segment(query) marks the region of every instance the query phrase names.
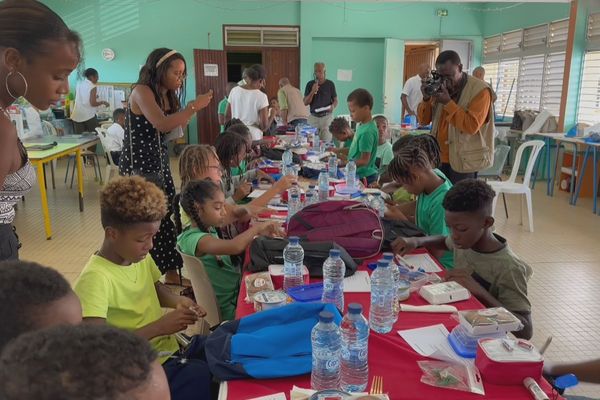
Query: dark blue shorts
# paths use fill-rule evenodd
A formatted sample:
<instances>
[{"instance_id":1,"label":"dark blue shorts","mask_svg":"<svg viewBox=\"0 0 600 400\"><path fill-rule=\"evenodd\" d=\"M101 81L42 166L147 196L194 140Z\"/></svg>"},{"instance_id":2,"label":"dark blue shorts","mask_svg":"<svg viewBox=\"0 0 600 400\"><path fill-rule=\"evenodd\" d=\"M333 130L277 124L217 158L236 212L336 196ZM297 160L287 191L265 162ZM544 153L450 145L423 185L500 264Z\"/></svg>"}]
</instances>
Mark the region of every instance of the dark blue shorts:
<instances>
[{"instance_id":1,"label":"dark blue shorts","mask_svg":"<svg viewBox=\"0 0 600 400\"><path fill-rule=\"evenodd\" d=\"M165 371L169 385L172 400L186 400L211 399L211 389L212 377L207 362L205 361L204 346L205 337L198 336L194 336L190 344L185 350L175 355L179 358L172 358L167 360L162 366Z\"/></svg>"}]
</instances>

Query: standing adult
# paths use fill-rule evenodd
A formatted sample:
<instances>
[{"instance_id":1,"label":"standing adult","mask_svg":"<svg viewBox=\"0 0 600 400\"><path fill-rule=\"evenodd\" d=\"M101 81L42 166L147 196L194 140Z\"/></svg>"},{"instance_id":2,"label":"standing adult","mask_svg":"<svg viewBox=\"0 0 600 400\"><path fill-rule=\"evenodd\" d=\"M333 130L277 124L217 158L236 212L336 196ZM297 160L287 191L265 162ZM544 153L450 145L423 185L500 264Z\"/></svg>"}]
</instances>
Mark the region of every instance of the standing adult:
<instances>
[{"instance_id":1,"label":"standing adult","mask_svg":"<svg viewBox=\"0 0 600 400\"><path fill-rule=\"evenodd\" d=\"M310 107L310 115L308 120L309 124L318 129L320 139L328 142L332 140L332 136L329 131L329 127L333 119L333 112L337 106L338 102L335 84L326 78L326 65L322 62L316 62L314 65L314 79L307 83L305 90L304 104Z\"/></svg>"},{"instance_id":2,"label":"standing adult","mask_svg":"<svg viewBox=\"0 0 600 400\"><path fill-rule=\"evenodd\" d=\"M477 172L492 165L494 152L494 121L492 103L492 90L486 83L463 72L459 55L455 51L448 50L439 54L436 60L436 68L443 80L441 87L433 93L427 92L425 88L426 84L422 83L423 99L418 108L418 119L421 124L432 124L431 134L436 137L440 146L442 163L440 169L453 184L464 179L477 177Z\"/></svg>"},{"instance_id":3,"label":"standing adult","mask_svg":"<svg viewBox=\"0 0 600 400\"><path fill-rule=\"evenodd\" d=\"M476 78L481 80L485 82L485 76L486 72L484 68L485 67L479 66L473 70L472 76ZM497 100L497 96L491 85L491 84L492 83L486 82L490 87L492 91L492 100L494 104Z\"/></svg>"},{"instance_id":4,"label":"standing adult","mask_svg":"<svg viewBox=\"0 0 600 400\"><path fill-rule=\"evenodd\" d=\"M279 105L281 112L281 116L284 125L295 126L302 124L306 124L309 114L306 106L304 102L302 94L299 89L292 85L287 77L284 77L279 80L279 86L280 88L277 93Z\"/></svg>"},{"instance_id":5,"label":"standing adult","mask_svg":"<svg viewBox=\"0 0 600 400\"><path fill-rule=\"evenodd\" d=\"M121 175L133 174L142 176L158 185L165 193L168 199L169 211L163 219L153 242L154 246L150 252L160 271L165 275L165 283L180 283L177 271L183 267L182 259L176 249L176 235L174 225L170 218L172 212L175 188L170 169L168 150L165 134L177 128L186 126L191 118L201 109L207 106L212 98L212 91L199 96L184 107L182 104L185 98L186 61L178 51L165 48L152 50L140 72L138 80L131 93L125 127L124 145L119 165Z\"/></svg>"},{"instance_id":6,"label":"standing adult","mask_svg":"<svg viewBox=\"0 0 600 400\"><path fill-rule=\"evenodd\" d=\"M45 5L34 0L7 0L0 3L0 207L0 261L18 259L19 242L12 225L15 214L14 206L35 183L35 172L28 158L27 153L6 110L16 99L23 97L36 108L43 110L47 109L69 92L68 77L79 63L81 41L78 35L69 29L60 17Z\"/></svg>"},{"instance_id":7,"label":"standing adult","mask_svg":"<svg viewBox=\"0 0 600 400\"><path fill-rule=\"evenodd\" d=\"M405 83L401 96L401 100L403 108L403 116L408 115L417 115L417 109L423 98L421 87L422 80L426 79L429 76L431 69L428 63L423 63L419 65L417 74L409 78Z\"/></svg>"},{"instance_id":8,"label":"standing adult","mask_svg":"<svg viewBox=\"0 0 600 400\"><path fill-rule=\"evenodd\" d=\"M74 123L74 127L75 133L94 132L99 123L96 115L97 107L104 105L108 107L110 104L106 101L98 101L97 89L96 85L99 79L98 71L93 68L89 68L84 71L84 79L77 83L76 87L74 108L71 117Z\"/></svg>"},{"instance_id":9,"label":"standing adult","mask_svg":"<svg viewBox=\"0 0 600 400\"><path fill-rule=\"evenodd\" d=\"M259 64L255 64L245 70L245 84L233 88L230 92L228 99L228 105L226 113L227 119L236 118L242 121L249 129L254 141L262 140L263 132L269 129L275 117L274 113L269 114L269 101L267 95L260 89L264 88L266 81L266 72L265 67Z\"/></svg>"}]
</instances>

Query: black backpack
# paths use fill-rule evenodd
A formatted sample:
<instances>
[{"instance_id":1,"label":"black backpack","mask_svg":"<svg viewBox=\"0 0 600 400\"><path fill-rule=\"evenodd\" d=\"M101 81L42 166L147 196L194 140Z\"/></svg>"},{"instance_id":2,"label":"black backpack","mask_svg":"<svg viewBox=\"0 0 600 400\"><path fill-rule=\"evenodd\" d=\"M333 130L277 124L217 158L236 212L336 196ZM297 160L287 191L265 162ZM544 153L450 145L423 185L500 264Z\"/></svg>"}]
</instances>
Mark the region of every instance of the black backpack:
<instances>
[{"instance_id":1,"label":"black backpack","mask_svg":"<svg viewBox=\"0 0 600 400\"><path fill-rule=\"evenodd\" d=\"M308 268L310 277L323 277L322 267L324 262L329 256L330 249L336 249L340 250L340 255L345 264L346 268L345 276L350 276L354 274L358 267L356 261L347 253L345 249L333 242L310 242L301 240L300 243L304 250L304 264ZM282 239L262 237L257 237L252 243L250 247L250 263L247 269L252 272L259 272L268 270L268 266L272 264L283 264L283 251L288 243L288 239Z\"/></svg>"}]
</instances>

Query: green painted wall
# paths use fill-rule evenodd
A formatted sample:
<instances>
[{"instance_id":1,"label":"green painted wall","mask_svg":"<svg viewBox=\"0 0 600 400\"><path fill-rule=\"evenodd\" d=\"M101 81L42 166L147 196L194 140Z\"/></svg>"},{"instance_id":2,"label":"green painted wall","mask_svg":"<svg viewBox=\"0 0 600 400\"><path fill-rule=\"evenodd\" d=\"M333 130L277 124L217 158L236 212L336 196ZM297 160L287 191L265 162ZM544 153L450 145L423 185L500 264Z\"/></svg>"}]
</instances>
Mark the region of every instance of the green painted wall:
<instances>
[{"instance_id":1,"label":"green painted wall","mask_svg":"<svg viewBox=\"0 0 600 400\"><path fill-rule=\"evenodd\" d=\"M84 40L85 66L99 69L101 81L120 82L135 82L139 69L152 49L165 46L178 49L188 62L187 98L192 99L195 94L195 81L193 71L193 49L222 49L222 24L300 25L301 29L301 87L312 77L313 62L319 59L329 60L329 75L340 88L340 101L352 88L364 87L372 91L376 100L376 111L382 111L383 69L383 45L385 37L416 41L444 38L472 40L474 47L474 66L480 63L482 37L481 28L481 13L461 4L434 3L331 3L278 1L204 0L42 0L66 20L71 27L81 33ZM337 64L354 71L353 81L349 83L336 81ZM112 48L116 54L115 60L106 63L101 57L102 48ZM440 18L434 14L437 8L448 9L449 17ZM196 140L196 121L190 123L191 139ZM347 113L346 107L339 107L337 113ZM359 52L352 44L359 46Z\"/></svg>"},{"instance_id":2,"label":"green painted wall","mask_svg":"<svg viewBox=\"0 0 600 400\"><path fill-rule=\"evenodd\" d=\"M483 36L485 37L494 35L500 33L541 24L557 20L568 18L570 7L569 3L519 3L515 4L505 3L487 3L484 8L496 11L482 12L481 24Z\"/></svg>"},{"instance_id":3,"label":"green painted wall","mask_svg":"<svg viewBox=\"0 0 600 400\"><path fill-rule=\"evenodd\" d=\"M314 59L326 62L328 73L328 78L335 81L339 104L336 114L349 114L346 101L348 94L353 90L359 87L365 88L373 95L374 101L373 113L383 113L383 87L382 83L384 56L384 39L338 38L313 38L312 51ZM353 70L352 81L336 81L337 69ZM356 64L357 59L362 61Z\"/></svg>"}]
</instances>

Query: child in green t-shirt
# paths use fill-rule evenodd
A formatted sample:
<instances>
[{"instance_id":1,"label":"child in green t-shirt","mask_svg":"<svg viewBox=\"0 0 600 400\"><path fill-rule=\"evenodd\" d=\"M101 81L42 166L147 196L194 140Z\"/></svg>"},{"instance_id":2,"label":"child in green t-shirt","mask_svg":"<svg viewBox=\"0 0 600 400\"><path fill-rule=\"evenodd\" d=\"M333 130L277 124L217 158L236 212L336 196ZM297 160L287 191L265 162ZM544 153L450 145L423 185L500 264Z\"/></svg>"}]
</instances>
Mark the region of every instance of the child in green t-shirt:
<instances>
[{"instance_id":1,"label":"child in green t-shirt","mask_svg":"<svg viewBox=\"0 0 600 400\"><path fill-rule=\"evenodd\" d=\"M230 256L242 253L250 244L256 235L273 235L280 232L275 222L267 222L256 224L234 238L229 240L219 238L215 228L223 225L226 217L224 193L219 186L209 180L190 181L182 190L180 202L184 211L191 219L191 226L181 232L177 240L179 248L183 253L197 257L202 261L214 289L221 312L222 319L227 320L234 319L241 276L239 268L235 267L231 261Z\"/></svg>"},{"instance_id":2,"label":"child in green t-shirt","mask_svg":"<svg viewBox=\"0 0 600 400\"><path fill-rule=\"evenodd\" d=\"M347 156L355 134L346 118L342 117L335 117L332 121L329 127L329 130L332 134L335 147L331 151L335 153L340 161L340 165L344 165L347 161Z\"/></svg>"},{"instance_id":3,"label":"child in green t-shirt","mask_svg":"<svg viewBox=\"0 0 600 400\"><path fill-rule=\"evenodd\" d=\"M404 204L393 209L389 209L385 216L398 220L409 220L409 216L414 215L414 223L428 235L448 235L449 231L444 216L444 209L442 205L445 195L452 186L449 180L437 173L432 166L428 155L419 145L412 141L398 151L388 168L391 177L410 193L416 196L416 201ZM453 268L454 264L452 252L451 251L433 253L447 269Z\"/></svg>"},{"instance_id":4,"label":"child in green t-shirt","mask_svg":"<svg viewBox=\"0 0 600 400\"><path fill-rule=\"evenodd\" d=\"M379 134L375 123L372 118L373 97L366 89L356 89L348 95L347 102L352 120L360 124L357 129L348 153L348 160L352 160L356 163L357 169L357 177L360 179L365 179L368 185L376 182L378 175L378 171L375 164L377 151Z\"/></svg>"},{"instance_id":5,"label":"child in green t-shirt","mask_svg":"<svg viewBox=\"0 0 600 400\"><path fill-rule=\"evenodd\" d=\"M229 94L233 88L238 85L234 82L228 82L225 91L225 96L218 104L218 118L220 126L220 132L222 133L225 129L226 117L226 113L228 102L228 98Z\"/></svg>"},{"instance_id":6,"label":"child in green t-shirt","mask_svg":"<svg viewBox=\"0 0 600 400\"><path fill-rule=\"evenodd\" d=\"M378 115L373 118L375 122L378 130L379 136L376 158L376 165L379 170L379 177L387 171L387 167L393 158L394 156L392 148L392 144L390 142L390 134L388 128L388 121L386 117L382 115Z\"/></svg>"},{"instance_id":7,"label":"child in green t-shirt","mask_svg":"<svg viewBox=\"0 0 600 400\"><path fill-rule=\"evenodd\" d=\"M99 250L92 255L75 284L74 289L81 302L84 323L106 324L131 331L148 340L158 354L168 379L172 398L181 399L191 392L202 398L210 398L211 375L197 348L200 342L194 338L187 350L181 351L174 334L185 329L207 314L205 310L189 298L177 295L170 289L159 281L161 274L149 253L153 246L153 240L167 211L167 201L163 191L154 184L139 176L129 176L115 179L105 186L100 195L101 222L104 229L104 240ZM185 364L189 374L181 372L180 356L194 361ZM185 376L196 376L195 380L188 380ZM163 308L172 308L170 312L164 313Z\"/></svg>"},{"instance_id":8,"label":"child in green t-shirt","mask_svg":"<svg viewBox=\"0 0 600 400\"><path fill-rule=\"evenodd\" d=\"M512 332L518 338L531 339L533 332L531 317L531 303L527 295L527 284L533 272L530 266L511 251L506 240L494 232L493 203L496 193L485 181L473 179L467 179L457 183L447 193L442 204L449 233L435 236L407 238L398 238L391 244L394 252L402 255L422 246L434 252L453 250L456 268L446 273L445 278L457 282L467 289L486 307L504 307L520 319L523 325L523 330Z\"/></svg>"}]
</instances>

